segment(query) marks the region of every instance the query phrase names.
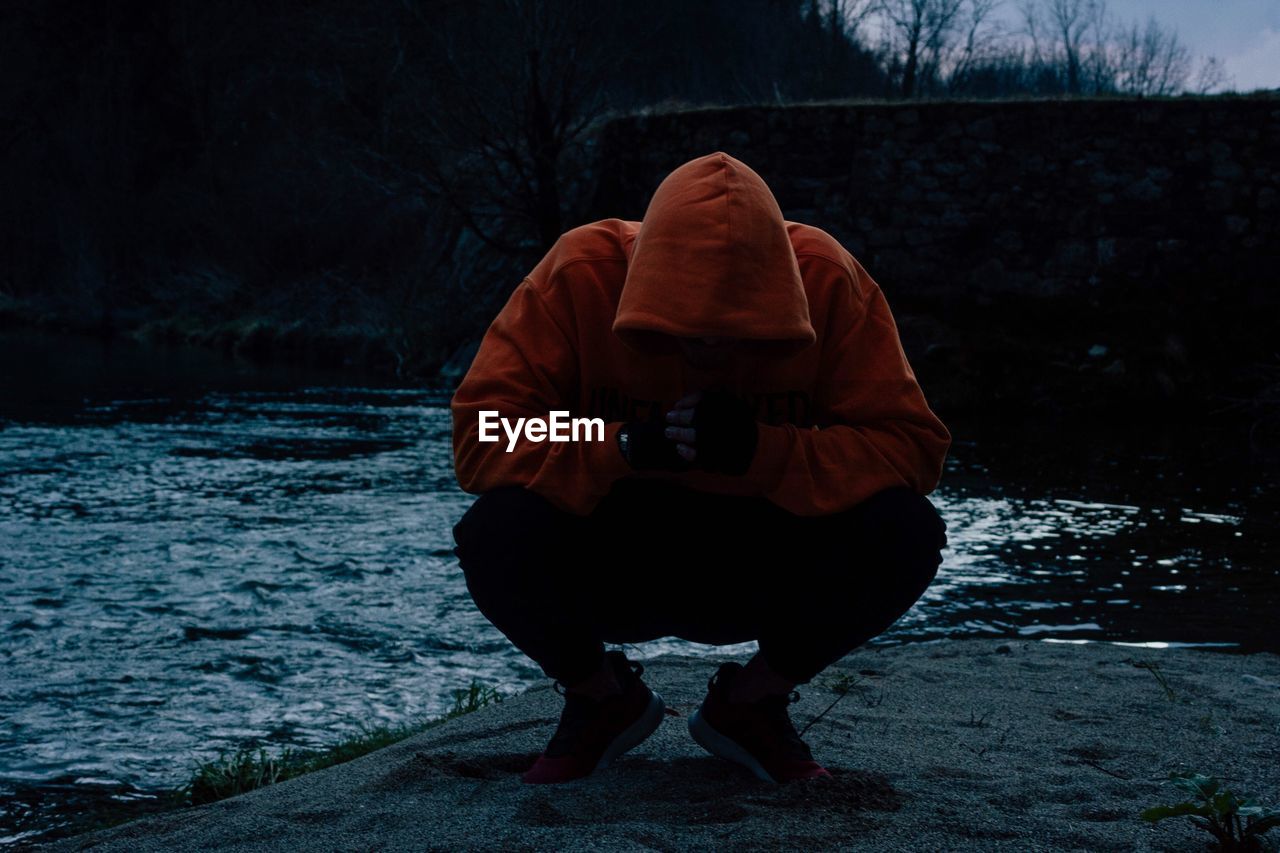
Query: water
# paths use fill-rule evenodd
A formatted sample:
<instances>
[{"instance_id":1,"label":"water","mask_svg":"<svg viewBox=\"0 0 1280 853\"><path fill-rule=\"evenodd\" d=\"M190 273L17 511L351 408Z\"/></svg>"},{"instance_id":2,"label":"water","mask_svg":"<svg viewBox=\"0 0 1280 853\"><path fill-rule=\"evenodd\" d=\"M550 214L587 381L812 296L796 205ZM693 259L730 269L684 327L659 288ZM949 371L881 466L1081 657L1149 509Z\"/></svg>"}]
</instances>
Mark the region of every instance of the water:
<instances>
[{"instance_id":1,"label":"water","mask_svg":"<svg viewBox=\"0 0 1280 853\"><path fill-rule=\"evenodd\" d=\"M205 354L57 347L63 370L43 343L9 341L0 348L5 364L41 367L6 373L0 436L0 844L32 838L101 800L147 800L154 789L185 783L195 763L245 743L319 749L370 724L402 722L442 712L473 678L513 692L542 677L472 606L452 553L451 528L474 498L459 491L451 470L448 391L352 385L351 377L237 367ZM948 524L950 543L938 578L921 602L877 643L965 636L1202 645L1237 650L1280 649L1269 623L1280 603L1272 493L1241 465L1186 449L1205 447L1200 434L1056 436L988 435L952 424L957 440L935 502ZM750 650L753 644L723 649L664 639L629 650L635 658L671 651L705 654ZM75 365L101 364L88 378Z\"/></svg>"}]
</instances>

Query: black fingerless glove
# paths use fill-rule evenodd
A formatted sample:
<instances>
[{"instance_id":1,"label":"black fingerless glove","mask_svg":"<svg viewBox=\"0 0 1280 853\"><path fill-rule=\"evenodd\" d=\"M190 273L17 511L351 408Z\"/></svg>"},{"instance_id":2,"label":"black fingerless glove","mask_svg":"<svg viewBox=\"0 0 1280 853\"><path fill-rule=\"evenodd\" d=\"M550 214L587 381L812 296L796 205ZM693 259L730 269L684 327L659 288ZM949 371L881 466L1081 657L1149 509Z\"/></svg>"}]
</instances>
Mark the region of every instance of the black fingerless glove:
<instances>
[{"instance_id":1,"label":"black fingerless glove","mask_svg":"<svg viewBox=\"0 0 1280 853\"><path fill-rule=\"evenodd\" d=\"M731 475L742 475L748 470L755 455L758 441L758 426L751 408L748 403L729 393L720 391L707 391L695 407L692 424L696 434L696 465L706 470Z\"/></svg>"},{"instance_id":2,"label":"black fingerless glove","mask_svg":"<svg viewBox=\"0 0 1280 853\"><path fill-rule=\"evenodd\" d=\"M676 443L665 436L665 428L663 424L651 421L634 421L625 423L617 433L618 445L624 457L634 470L652 470L683 471L688 470L693 466L677 452Z\"/></svg>"}]
</instances>

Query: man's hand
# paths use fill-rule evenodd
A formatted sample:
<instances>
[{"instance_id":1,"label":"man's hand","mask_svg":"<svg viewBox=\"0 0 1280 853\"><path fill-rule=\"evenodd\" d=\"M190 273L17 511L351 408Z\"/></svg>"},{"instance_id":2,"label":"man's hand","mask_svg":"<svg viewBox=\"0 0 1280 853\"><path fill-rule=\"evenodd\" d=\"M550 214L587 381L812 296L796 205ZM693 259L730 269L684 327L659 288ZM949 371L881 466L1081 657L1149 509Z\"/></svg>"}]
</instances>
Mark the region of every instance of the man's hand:
<instances>
[{"instance_id":1,"label":"man's hand","mask_svg":"<svg viewBox=\"0 0 1280 853\"><path fill-rule=\"evenodd\" d=\"M692 467L689 461L678 452L676 443L664 434L664 429L660 423L651 421L634 421L625 423L618 433L619 450L632 468L637 471L651 470L682 471L688 470Z\"/></svg>"},{"instance_id":2,"label":"man's hand","mask_svg":"<svg viewBox=\"0 0 1280 853\"><path fill-rule=\"evenodd\" d=\"M705 470L732 475L743 475L749 468L755 454L758 438L758 427L748 404L731 394L719 391L687 393L667 414L666 436L676 442L676 450L682 458Z\"/></svg>"}]
</instances>

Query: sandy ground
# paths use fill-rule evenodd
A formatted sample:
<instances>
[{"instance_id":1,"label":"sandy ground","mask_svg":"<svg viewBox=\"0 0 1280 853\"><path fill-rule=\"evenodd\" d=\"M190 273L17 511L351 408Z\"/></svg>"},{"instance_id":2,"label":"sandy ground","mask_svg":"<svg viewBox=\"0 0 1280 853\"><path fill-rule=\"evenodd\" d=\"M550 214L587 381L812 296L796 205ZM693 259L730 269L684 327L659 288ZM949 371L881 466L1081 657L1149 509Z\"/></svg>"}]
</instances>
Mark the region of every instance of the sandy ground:
<instances>
[{"instance_id":1,"label":"sandy ground","mask_svg":"<svg viewBox=\"0 0 1280 853\"><path fill-rule=\"evenodd\" d=\"M51 850L450 850L699 849L1018 850L1204 850L1209 837L1180 818L1152 827L1137 817L1142 808L1175 798L1165 779L1171 770L1195 770L1219 775L1280 804L1280 656L1043 643L967 640L857 651L805 687L790 712L799 729L836 699L830 680L845 674L858 681L804 736L835 779L772 786L701 750L688 735L685 722L701 700L714 663L670 655L646 661L646 680L675 711L649 740L604 771L562 786L525 786L518 777L553 732L561 701L548 684L354 761L209 806L153 817L42 847ZM1144 663L1155 663L1166 687Z\"/></svg>"}]
</instances>

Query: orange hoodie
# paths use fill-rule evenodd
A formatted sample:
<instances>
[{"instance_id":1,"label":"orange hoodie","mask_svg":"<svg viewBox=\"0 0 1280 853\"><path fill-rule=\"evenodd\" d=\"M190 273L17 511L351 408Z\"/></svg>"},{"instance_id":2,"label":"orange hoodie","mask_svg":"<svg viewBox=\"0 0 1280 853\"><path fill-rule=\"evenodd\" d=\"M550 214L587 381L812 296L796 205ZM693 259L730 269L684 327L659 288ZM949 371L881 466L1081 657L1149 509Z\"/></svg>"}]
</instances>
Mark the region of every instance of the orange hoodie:
<instances>
[{"instance_id":1,"label":"orange hoodie","mask_svg":"<svg viewBox=\"0 0 1280 853\"><path fill-rule=\"evenodd\" d=\"M709 493L762 496L798 516L842 512L888 486L907 485L922 495L933 491L940 478L951 435L927 404L901 346L889 305L876 282L834 238L819 228L785 220L772 193L759 175L729 154L717 152L688 162L670 174L657 189L641 222L607 219L568 230L514 291L491 325L452 400L454 466L462 489L478 494L503 485L523 485L577 516L589 514L620 477L673 480ZM665 424L665 414L685 393L712 387L731 391L754 405L760 430L757 452L747 473L632 471L616 444L617 431L626 420L651 419ZM605 441L537 442L519 439L510 453L505 435L496 443L479 442L479 411L495 410L504 418L547 418L554 409L606 421ZM670 336L750 338L771 353L768 360L712 377L687 366Z\"/></svg>"}]
</instances>

